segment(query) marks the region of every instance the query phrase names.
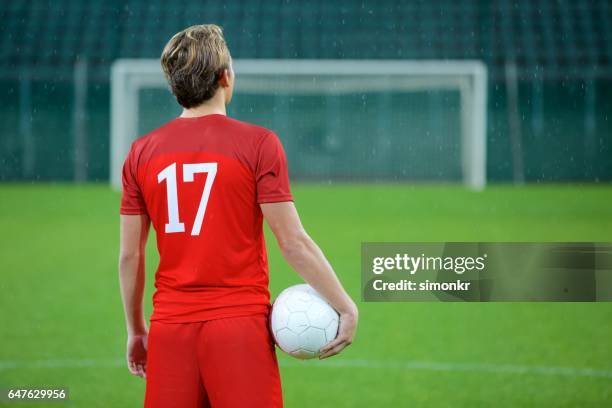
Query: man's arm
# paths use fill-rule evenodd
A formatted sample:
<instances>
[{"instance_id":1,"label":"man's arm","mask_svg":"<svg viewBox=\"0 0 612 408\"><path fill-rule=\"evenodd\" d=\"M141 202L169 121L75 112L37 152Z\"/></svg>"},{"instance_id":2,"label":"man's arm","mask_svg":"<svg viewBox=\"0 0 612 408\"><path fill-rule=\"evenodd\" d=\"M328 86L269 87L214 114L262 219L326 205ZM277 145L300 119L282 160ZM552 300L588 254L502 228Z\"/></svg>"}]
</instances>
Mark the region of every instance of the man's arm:
<instances>
[{"instance_id":1,"label":"man's arm","mask_svg":"<svg viewBox=\"0 0 612 408\"><path fill-rule=\"evenodd\" d=\"M120 286L128 334L127 357L128 366L131 373L144 378L146 371L146 351L147 331L143 307L143 299L145 283L145 247L149 231L150 222L147 215L121 215L120 222L120 240L119 273Z\"/></svg>"},{"instance_id":2,"label":"man's arm","mask_svg":"<svg viewBox=\"0 0 612 408\"><path fill-rule=\"evenodd\" d=\"M342 286L331 266L318 246L308 235L302 225L298 214L293 202L283 202L279 203L260 204L263 214L277 240L284 257L297 273L329 302L340 315L340 325L338 335L334 341L321 349L321 358L326 358L339 353L352 342L357 325L358 315L357 307Z\"/></svg>"}]
</instances>

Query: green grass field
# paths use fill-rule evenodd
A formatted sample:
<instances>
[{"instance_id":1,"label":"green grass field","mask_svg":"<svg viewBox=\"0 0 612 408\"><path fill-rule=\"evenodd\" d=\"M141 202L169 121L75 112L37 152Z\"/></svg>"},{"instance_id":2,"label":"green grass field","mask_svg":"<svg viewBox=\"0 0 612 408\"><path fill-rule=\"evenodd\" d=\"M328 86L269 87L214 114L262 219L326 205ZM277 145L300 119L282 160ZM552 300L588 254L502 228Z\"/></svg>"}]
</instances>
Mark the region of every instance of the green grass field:
<instances>
[{"instance_id":1,"label":"green grass field","mask_svg":"<svg viewBox=\"0 0 612 408\"><path fill-rule=\"evenodd\" d=\"M611 406L612 396L612 304L600 303L370 303L359 302L361 313L360 328L354 345L341 355L327 361L300 362L280 355L286 407L446 407ZM140 407L145 383L129 374L122 362L125 336L116 269L119 195L104 185L4 185L0 187L0 331L0 386L68 386L72 407ZM296 202L308 231L322 247L352 295L359 301L361 241L612 241L612 186L494 186L479 194L449 186L371 185L295 185ZM273 295L299 280L281 258L274 241L268 237ZM156 257L149 245L148 284L151 288Z\"/></svg>"}]
</instances>

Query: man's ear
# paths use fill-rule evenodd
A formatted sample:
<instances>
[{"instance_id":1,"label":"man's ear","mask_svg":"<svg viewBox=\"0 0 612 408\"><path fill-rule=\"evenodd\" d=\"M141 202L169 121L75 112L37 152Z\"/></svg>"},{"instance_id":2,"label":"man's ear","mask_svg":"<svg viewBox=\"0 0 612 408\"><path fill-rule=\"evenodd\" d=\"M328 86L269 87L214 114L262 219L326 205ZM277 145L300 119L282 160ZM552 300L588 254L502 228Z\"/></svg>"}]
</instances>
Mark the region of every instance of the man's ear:
<instances>
[{"instance_id":1,"label":"man's ear","mask_svg":"<svg viewBox=\"0 0 612 408\"><path fill-rule=\"evenodd\" d=\"M220 86L225 88L230 86L230 73L228 69L224 69L221 73L218 81Z\"/></svg>"}]
</instances>

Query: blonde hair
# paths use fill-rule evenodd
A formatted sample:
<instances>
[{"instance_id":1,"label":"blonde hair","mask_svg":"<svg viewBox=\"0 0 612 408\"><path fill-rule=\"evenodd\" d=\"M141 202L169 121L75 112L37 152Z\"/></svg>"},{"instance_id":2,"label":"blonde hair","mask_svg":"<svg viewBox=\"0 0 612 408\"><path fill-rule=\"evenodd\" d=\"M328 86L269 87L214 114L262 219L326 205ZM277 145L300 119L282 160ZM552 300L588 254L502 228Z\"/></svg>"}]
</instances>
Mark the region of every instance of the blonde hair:
<instances>
[{"instance_id":1,"label":"blonde hair","mask_svg":"<svg viewBox=\"0 0 612 408\"><path fill-rule=\"evenodd\" d=\"M161 56L161 66L172 91L180 105L186 108L196 107L212 97L218 88L218 80L223 71L230 66L230 54L221 27L213 24L204 24L189 27L175 34L165 46Z\"/></svg>"}]
</instances>

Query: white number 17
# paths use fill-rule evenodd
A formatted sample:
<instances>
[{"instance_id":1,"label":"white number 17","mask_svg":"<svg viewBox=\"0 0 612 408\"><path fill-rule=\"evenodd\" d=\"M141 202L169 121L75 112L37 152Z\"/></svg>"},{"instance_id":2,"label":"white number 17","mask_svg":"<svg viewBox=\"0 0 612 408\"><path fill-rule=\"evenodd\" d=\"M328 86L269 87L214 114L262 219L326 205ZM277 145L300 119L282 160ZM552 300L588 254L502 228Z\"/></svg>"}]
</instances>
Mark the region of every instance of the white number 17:
<instances>
[{"instance_id":1,"label":"white number 17","mask_svg":"<svg viewBox=\"0 0 612 408\"><path fill-rule=\"evenodd\" d=\"M191 164L183 164L183 182L193 182L195 173L208 173L204 187L203 192L191 232L191 236L198 236L200 232L206 209L211 190L217 171L217 163L195 163ZM183 222L180 222L178 203L177 179L176 172L176 163L173 163L158 173L158 183L166 180L168 213L168 222L165 226L165 233L185 232L185 226Z\"/></svg>"}]
</instances>

